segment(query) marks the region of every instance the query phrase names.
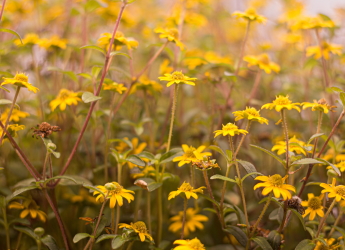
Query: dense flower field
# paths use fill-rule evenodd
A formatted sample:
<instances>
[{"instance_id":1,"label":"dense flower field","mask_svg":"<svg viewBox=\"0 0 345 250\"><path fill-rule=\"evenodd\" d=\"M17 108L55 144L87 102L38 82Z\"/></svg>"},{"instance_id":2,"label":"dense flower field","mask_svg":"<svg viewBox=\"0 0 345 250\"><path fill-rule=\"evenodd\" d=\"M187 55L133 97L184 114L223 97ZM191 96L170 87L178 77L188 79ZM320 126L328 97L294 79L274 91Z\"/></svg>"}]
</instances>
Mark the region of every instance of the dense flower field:
<instances>
[{"instance_id":1,"label":"dense flower field","mask_svg":"<svg viewBox=\"0 0 345 250\"><path fill-rule=\"evenodd\" d=\"M239 1L240 10L226 0L0 0L0 249L12 250L45 249L56 250L121 249L182 250L253 249L274 250L285 249L308 250L345 249L345 178L345 140L344 136L345 96L345 56L342 43L344 34L345 6L334 11L334 16L308 15L302 0L257 0ZM274 2L282 7L278 12L270 5ZM274 19L266 17L276 11Z\"/></svg>"}]
</instances>

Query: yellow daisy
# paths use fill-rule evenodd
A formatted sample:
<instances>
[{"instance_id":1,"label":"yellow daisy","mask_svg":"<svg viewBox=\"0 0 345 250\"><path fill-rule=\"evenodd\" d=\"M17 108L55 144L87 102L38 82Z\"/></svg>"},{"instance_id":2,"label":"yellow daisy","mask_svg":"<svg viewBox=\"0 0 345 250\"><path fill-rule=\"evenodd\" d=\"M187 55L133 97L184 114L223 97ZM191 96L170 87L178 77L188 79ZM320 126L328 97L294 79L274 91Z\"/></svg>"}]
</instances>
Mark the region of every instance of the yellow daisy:
<instances>
[{"instance_id":1,"label":"yellow daisy","mask_svg":"<svg viewBox=\"0 0 345 250\"><path fill-rule=\"evenodd\" d=\"M260 111L259 111L252 107L246 107L246 109L242 111L237 111L233 112L233 113L235 117L235 121L241 120L242 119L246 119L250 121L256 121L260 123L261 124L266 123L268 126L268 121L267 119L260 116Z\"/></svg>"},{"instance_id":2,"label":"yellow daisy","mask_svg":"<svg viewBox=\"0 0 345 250\"><path fill-rule=\"evenodd\" d=\"M65 89L61 89L57 97L48 104L53 112L59 105L59 107L61 111L65 110L67 105L77 105L79 100L80 102L81 100L78 96L79 94L69 90Z\"/></svg>"},{"instance_id":3,"label":"yellow daisy","mask_svg":"<svg viewBox=\"0 0 345 250\"><path fill-rule=\"evenodd\" d=\"M279 95L272 103L265 104L260 108L263 109L271 109L275 108L276 111L279 112L283 109L289 109L287 110L295 109L299 112L301 111L299 107L297 106L300 106L300 103L292 103L292 101L290 100L288 95L286 96Z\"/></svg>"},{"instance_id":4,"label":"yellow daisy","mask_svg":"<svg viewBox=\"0 0 345 250\"><path fill-rule=\"evenodd\" d=\"M18 46L30 45L34 45L38 43L39 39L40 40L38 35L34 33L30 33L26 34L24 38L23 38L21 43L20 39L16 39L14 40L14 44Z\"/></svg>"},{"instance_id":5,"label":"yellow daisy","mask_svg":"<svg viewBox=\"0 0 345 250\"><path fill-rule=\"evenodd\" d=\"M238 128L235 124L231 123L229 123L225 125L222 125L222 130L218 130L214 131L215 135L214 137L216 137L220 135L227 136L227 135L232 136L240 134L246 134L249 132L243 129L238 129Z\"/></svg>"},{"instance_id":6,"label":"yellow daisy","mask_svg":"<svg viewBox=\"0 0 345 250\"><path fill-rule=\"evenodd\" d=\"M326 115L329 111L334 112L336 111L332 110L336 108L336 106L332 106L328 104L326 100L323 98L318 101L314 100L313 103L307 102L305 102L301 103L301 106L303 106L303 110L311 107L312 111L321 111L325 113Z\"/></svg>"},{"instance_id":7,"label":"yellow daisy","mask_svg":"<svg viewBox=\"0 0 345 250\"><path fill-rule=\"evenodd\" d=\"M128 156L134 154L138 154L140 153L146 148L147 144L146 142L139 143L139 139L135 137L131 139L132 146L133 146L132 150L128 153ZM129 146L124 142L121 141L115 148L118 152L122 153L126 150L128 150ZM137 166L138 165L132 164L134 163L127 162L129 168L131 169ZM126 137L122 139L129 140L128 137ZM142 160L146 161L148 160L144 159Z\"/></svg>"},{"instance_id":8,"label":"yellow daisy","mask_svg":"<svg viewBox=\"0 0 345 250\"><path fill-rule=\"evenodd\" d=\"M22 111L18 109L13 109L12 112L11 116L9 120L9 122L13 121L18 123L21 118L25 118L29 116L30 116L30 114L26 112ZM4 110L0 117L0 122L1 120L4 124L6 120L9 112L11 110L8 108Z\"/></svg>"},{"instance_id":9,"label":"yellow daisy","mask_svg":"<svg viewBox=\"0 0 345 250\"><path fill-rule=\"evenodd\" d=\"M146 92L151 95L162 92L163 86L157 82L150 79L146 76L143 76L139 78L138 82L135 83L132 88L130 94L132 94L139 90L142 90Z\"/></svg>"},{"instance_id":10,"label":"yellow daisy","mask_svg":"<svg viewBox=\"0 0 345 250\"><path fill-rule=\"evenodd\" d=\"M257 180L263 181L263 183L259 183L254 186L254 190L258 189L256 188L264 187L263 191L262 189L262 195L266 195L273 191L274 195L276 198L280 198L280 196L282 196L284 200L290 199L291 198L291 194L289 191L295 192L296 191L294 186L288 184L284 184L286 179L288 178L288 174L284 177L278 174L276 174L272 176L259 176L254 179Z\"/></svg>"},{"instance_id":11,"label":"yellow daisy","mask_svg":"<svg viewBox=\"0 0 345 250\"><path fill-rule=\"evenodd\" d=\"M18 87L22 87L26 88L30 91L36 93L40 90L39 89L35 87L28 82L28 76L23 73L18 73L13 77L15 78L4 78L4 82L1 83L1 86L8 84L14 85Z\"/></svg>"},{"instance_id":12,"label":"yellow daisy","mask_svg":"<svg viewBox=\"0 0 345 250\"><path fill-rule=\"evenodd\" d=\"M47 38L41 39L37 42L38 45L43 48L47 50L53 49L55 48L62 49L66 49L67 45L67 40L65 39L63 39L56 35L52 35L48 40Z\"/></svg>"},{"instance_id":13,"label":"yellow daisy","mask_svg":"<svg viewBox=\"0 0 345 250\"><path fill-rule=\"evenodd\" d=\"M255 9L251 8L250 8L245 11L246 12L241 12L237 11L232 14L232 15L237 17L238 18L243 18L249 21L257 21L259 23L265 23L267 20L264 16L258 15Z\"/></svg>"},{"instance_id":14,"label":"yellow daisy","mask_svg":"<svg viewBox=\"0 0 345 250\"><path fill-rule=\"evenodd\" d=\"M329 60L330 58L330 53L338 55L341 55L342 53L342 47L341 45L331 44L326 42L322 42L322 48L321 50L320 46L310 46L306 48L306 55L307 57L314 56L315 59L318 59L322 57L326 60Z\"/></svg>"},{"instance_id":15,"label":"yellow daisy","mask_svg":"<svg viewBox=\"0 0 345 250\"><path fill-rule=\"evenodd\" d=\"M293 136L293 137L289 139L289 152L294 152L297 154L302 154L306 155L306 150L302 147L305 146L313 146L310 144L306 145L304 142L297 139L296 136ZM276 150L278 151L277 154L280 155L285 153L286 151L286 141L278 141L277 144L272 147L271 151L275 151Z\"/></svg>"},{"instance_id":16,"label":"yellow daisy","mask_svg":"<svg viewBox=\"0 0 345 250\"><path fill-rule=\"evenodd\" d=\"M151 241L153 241L153 239L151 235L149 234L145 223L141 221L137 221L139 222L131 223L130 225L125 223L119 223L119 228L126 228L130 230L132 230L136 233L137 233L139 237L141 242L144 242L145 240L145 238L147 238Z\"/></svg>"},{"instance_id":17,"label":"yellow daisy","mask_svg":"<svg viewBox=\"0 0 345 250\"><path fill-rule=\"evenodd\" d=\"M119 83L121 84L114 82L111 83L104 83L103 85L103 89L106 90L112 90L120 94L121 94L128 89L123 85L125 84Z\"/></svg>"},{"instance_id":18,"label":"yellow daisy","mask_svg":"<svg viewBox=\"0 0 345 250\"><path fill-rule=\"evenodd\" d=\"M204 250L206 249L202 243L201 243L199 239L195 238L191 240L176 240L175 239L174 244L176 244L180 246L176 246L173 250Z\"/></svg>"},{"instance_id":19,"label":"yellow daisy","mask_svg":"<svg viewBox=\"0 0 345 250\"><path fill-rule=\"evenodd\" d=\"M247 62L248 62L248 67L254 66L258 66L259 68L263 70L268 74L269 74L273 71L277 73L280 71L280 66L277 64L273 62L271 62L269 56L265 53L257 56L249 55L244 57L243 60Z\"/></svg>"},{"instance_id":20,"label":"yellow daisy","mask_svg":"<svg viewBox=\"0 0 345 250\"><path fill-rule=\"evenodd\" d=\"M344 172L345 170L345 161L342 161L336 164L333 164L337 167L338 167L341 172ZM327 169L334 169L330 166L328 166Z\"/></svg>"},{"instance_id":21,"label":"yellow daisy","mask_svg":"<svg viewBox=\"0 0 345 250\"><path fill-rule=\"evenodd\" d=\"M7 126L7 130L13 138L17 137L17 131L23 130L25 127L24 125L12 124L11 124ZM6 141L8 141L8 137L7 134L5 134L3 140L2 139L2 144ZM2 135L3 131L2 127L0 127L0 135Z\"/></svg>"},{"instance_id":22,"label":"yellow daisy","mask_svg":"<svg viewBox=\"0 0 345 250\"><path fill-rule=\"evenodd\" d=\"M167 86L168 87L172 85L173 84L186 84L190 85L195 86L195 84L193 81L197 80L197 78L191 78L187 76L185 76L182 72L176 71L171 74L163 74L165 75L161 77L157 77L162 81L168 81Z\"/></svg>"},{"instance_id":23,"label":"yellow daisy","mask_svg":"<svg viewBox=\"0 0 345 250\"><path fill-rule=\"evenodd\" d=\"M314 220L316 214L321 217L324 217L324 210L323 212L324 207L322 206L322 202L324 195L325 194L321 194L319 197L315 197L313 193L308 193L308 201L302 201L301 204L302 206L307 207L309 207L305 210L305 214L302 216L305 217L309 214L309 220Z\"/></svg>"},{"instance_id":24,"label":"yellow daisy","mask_svg":"<svg viewBox=\"0 0 345 250\"><path fill-rule=\"evenodd\" d=\"M200 187L196 189L195 189L188 183L184 182L178 189L177 191L173 191L169 193L168 200L174 198L180 194L183 193L185 194L187 199L189 199L192 197L196 199L198 198L197 194L195 193L203 193L203 190L201 190L207 187Z\"/></svg>"},{"instance_id":25,"label":"yellow daisy","mask_svg":"<svg viewBox=\"0 0 345 250\"><path fill-rule=\"evenodd\" d=\"M157 28L153 31L156 33L160 34L159 37L162 38L166 38L169 40L167 41L174 42L182 51L184 48L184 44L177 38L179 38L179 34L177 29L175 28L164 28L166 29L161 28Z\"/></svg>"},{"instance_id":26,"label":"yellow daisy","mask_svg":"<svg viewBox=\"0 0 345 250\"><path fill-rule=\"evenodd\" d=\"M189 146L185 144L182 145L182 146L184 153L182 156L175 157L173 160L173 162L179 162L178 165L180 167L186 164L194 162L198 162L203 159L204 156L211 156L211 154L210 152L206 152L202 153L202 151L207 147L205 146L201 146L197 148L197 149L192 146Z\"/></svg>"},{"instance_id":27,"label":"yellow daisy","mask_svg":"<svg viewBox=\"0 0 345 250\"><path fill-rule=\"evenodd\" d=\"M13 202L10 204L9 205L9 209L19 209L23 210L20 214L20 218L24 218L28 215L30 214L30 217L34 219L35 219L38 217L42 222L46 222L47 214L39 209L39 207L34 200L30 199L26 199L22 204L18 202Z\"/></svg>"},{"instance_id":28,"label":"yellow daisy","mask_svg":"<svg viewBox=\"0 0 345 250\"><path fill-rule=\"evenodd\" d=\"M140 172L131 173L131 178L136 179L147 176L152 176L152 177L156 176L156 169L152 166L147 166Z\"/></svg>"},{"instance_id":29,"label":"yellow daisy","mask_svg":"<svg viewBox=\"0 0 345 250\"><path fill-rule=\"evenodd\" d=\"M124 189L119 183L115 182L110 182L112 183L108 183L103 186L100 185L96 187L105 194L107 195L107 199L110 199L110 208L114 208L117 202L119 206L123 206L123 198L127 199L128 203L130 203L133 199L134 201L134 197L131 193L135 194L134 193L134 191ZM104 196L97 191L94 191L93 195L99 195L96 197L96 201L104 202Z\"/></svg>"},{"instance_id":30,"label":"yellow daisy","mask_svg":"<svg viewBox=\"0 0 345 250\"><path fill-rule=\"evenodd\" d=\"M324 20L321 16L317 16L315 17L305 17L301 18L294 24L291 27L292 30L303 29L310 29L329 28L334 28L335 26L334 22L330 20Z\"/></svg>"},{"instance_id":31,"label":"yellow daisy","mask_svg":"<svg viewBox=\"0 0 345 250\"><path fill-rule=\"evenodd\" d=\"M204 215L198 214L198 210L197 210L193 208L188 208L186 211L186 216L184 230L184 236L188 236L190 232L195 232L196 228L201 230L204 229L204 225L200 222L203 222L208 221L208 217ZM169 220L173 222L169 227L169 231L175 233L181 230L182 226L183 216L183 211L180 211L178 215L174 216Z\"/></svg>"},{"instance_id":32,"label":"yellow daisy","mask_svg":"<svg viewBox=\"0 0 345 250\"><path fill-rule=\"evenodd\" d=\"M322 242L318 241L317 240L316 247L313 249L316 250L330 250L341 249L341 246L338 244L334 244L336 240L337 239L332 238L328 239L323 239L326 241L327 245L326 247Z\"/></svg>"},{"instance_id":33,"label":"yellow daisy","mask_svg":"<svg viewBox=\"0 0 345 250\"><path fill-rule=\"evenodd\" d=\"M331 198L335 197L335 198L338 203L341 199L345 200L345 186L343 185L341 185L335 186L336 182L336 180L337 179L333 178L332 183L331 185L324 183L320 184L320 186L324 188L321 192L322 193L328 193L328 197Z\"/></svg>"}]
</instances>

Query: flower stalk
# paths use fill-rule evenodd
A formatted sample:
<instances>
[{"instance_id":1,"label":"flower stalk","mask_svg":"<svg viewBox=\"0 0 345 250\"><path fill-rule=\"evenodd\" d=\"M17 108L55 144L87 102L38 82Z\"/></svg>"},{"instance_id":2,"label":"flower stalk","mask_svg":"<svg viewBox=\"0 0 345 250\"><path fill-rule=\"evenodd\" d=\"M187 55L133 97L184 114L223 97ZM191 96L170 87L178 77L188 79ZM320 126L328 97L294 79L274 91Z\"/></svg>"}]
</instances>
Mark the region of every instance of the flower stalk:
<instances>
[{"instance_id":1,"label":"flower stalk","mask_svg":"<svg viewBox=\"0 0 345 250\"><path fill-rule=\"evenodd\" d=\"M328 209L325 215L322 219L319 225L318 230L315 236L315 238L318 238L319 234L320 234L323 227L325 223L328 216L332 210L336 203L336 200L335 197L332 203Z\"/></svg>"},{"instance_id":2,"label":"flower stalk","mask_svg":"<svg viewBox=\"0 0 345 250\"><path fill-rule=\"evenodd\" d=\"M186 214L188 201L186 197L184 197L184 203L183 218L181 232L181 239L184 239L184 231L186 219Z\"/></svg>"}]
</instances>

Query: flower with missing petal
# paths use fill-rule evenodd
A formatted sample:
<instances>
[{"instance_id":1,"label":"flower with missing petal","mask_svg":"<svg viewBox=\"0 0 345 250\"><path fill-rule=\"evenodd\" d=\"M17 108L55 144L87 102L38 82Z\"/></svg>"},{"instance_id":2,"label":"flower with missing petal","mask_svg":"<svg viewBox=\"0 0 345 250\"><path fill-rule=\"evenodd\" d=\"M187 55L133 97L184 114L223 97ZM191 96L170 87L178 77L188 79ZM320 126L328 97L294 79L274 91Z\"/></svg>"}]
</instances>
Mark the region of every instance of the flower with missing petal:
<instances>
[{"instance_id":1,"label":"flower with missing petal","mask_svg":"<svg viewBox=\"0 0 345 250\"><path fill-rule=\"evenodd\" d=\"M242 111L237 111L233 112L233 113L235 117L235 121L241 120L242 119L246 119L250 121L256 121L262 124L264 123L268 125L268 121L267 119L260 116L260 111L259 111L252 107L246 107L246 109Z\"/></svg>"},{"instance_id":2,"label":"flower with missing petal","mask_svg":"<svg viewBox=\"0 0 345 250\"><path fill-rule=\"evenodd\" d=\"M151 235L150 235L148 231L145 223L141 221L139 221L137 222L128 224L124 223L119 223L119 228L126 228L130 230L132 230L136 233L137 233L139 237L141 242L144 242L145 240L145 238L147 238L151 241L153 241L153 239Z\"/></svg>"},{"instance_id":3,"label":"flower with missing petal","mask_svg":"<svg viewBox=\"0 0 345 250\"><path fill-rule=\"evenodd\" d=\"M310 46L306 48L306 55L307 57L314 56L315 59L318 59L322 57L326 60L329 60L330 58L330 53L338 55L341 55L342 53L342 47L341 45L326 43L328 42L322 42L322 48L319 47L321 46Z\"/></svg>"},{"instance_id":4,"label":"flower with missing petal","mask_svg":"<svg viewBox=\"0 0 345 250\"><path fill-rule=\"evenodd\" d=\"M248 133L249 132L243 129L239 129L236 125L232 123L229 123L225 125L222 125L222 130L218 130L214 131L215 135L214 138L220 135L227 136L227 135L232 136L234 136L240 134L244 134L244 135Z\"/></svg>"},{"instance_id":5,"label":"flower with missing petal","mask_svg":"<svg viewBox=\"0 0 345 250\"><path fill-rule=\"evenodd\" d=\"M198 198L197 194L195 193L203 193L203 190L201 190L207 187L200 187L196 189L195 189L188 183L184 182L178 189L177 191L173 191L169 193L168 200L174 198L180 194L183 193L185 194L187 199L189 199L192 197L196 199Z\"/></svg>"},{"instance_id":6,"label":"flower with missing petal","mask_svg":"<svg viewBox=\"0 0 345 250\"><path fill-rule=\"evenodd\" d=\"M269 56L265 53L257 56L249 55L244 57L243 60L247 62L248 62L248 67L254 66L258 66L259 68L263 70L268 74L269 74L273 71L277 73L280 71L280 66L277 64L273 62L271 62Z\"/></svg>"},{"instance_id":7,"label":"flower with missing petal","mask_svg":"<svg viewBox=\"0 0 345 250\"><path fill-rule=\"evenodd\" d=\"M59 107L61 111L65 110L67 105L77 105L80 100L81 102L81 100L78 96L79 94L69 90L65 89L61 89L57 97L49 103L49 107L50 106L52 111L54 111L59 105Z\"/></svg>"},{"instance_id":8,"label":"flower with missing petal","mask_svg":"<svg viewBox=\"0 0 345 250\"><path fill-rule=\"evenodd\" d=\"M249 21L257 21L259 23L265 23L267 20L264 16L258 15L255 9L251 8L250 8L245 11L246 12L241 12L237 11L232 14L232 15L237 17L238 18L243 18Z\"/></svg>"},{"instance_id":9,"label":"flower with missing petal","mask_svg":"<svg viewBox=\"0 0 345 250\"><path fill-rule=\"evenodd\" d=\"M189 146L185 144L182 145L182 146L184 153L182 156L175 157L173 160L173 162L179 162L178 165L180 167L184 165L185 164L196 162L198 162L203 159L204 156L211 156L211 153L209 152L201 152L207 147L205 146L201 146L197 148L197 149L192 146Z\"/></svg>"},{"instance_id":10,"label":"flower with missing petal","mask_svg":"<svg viewBox=\"0 0 345 250\"><path fill-rule=\"evenodd\" d=\"M128 202L129 204L133 199L134 201L134 196L133 197L132 193L134 194L134 191L124 189L119 183L115 182L110 182L112 183L108 183L103 186L100 185L96 187L106 195L107 199L110 199L110 208L114 208L117 203L120 206L124 205L123 204L123 198L125 198ZM96 201L104 202L104 197L100 192L96 191L94 191L93 195L99 195L96 197Z\"/></svg>"},{"instance_id":11,"label":"flower with missing petal","mask_svg":"<svg viewBox=\"0 0 345 250\"><path fill-rule=\"evenodd\" d=\"M184 230L184 236L188 236L190 232L195 232L196 228L201 230L204 229L204 225L200 222L203 222L208 221L208 217L204 215L198 214L198 210L197 210L193 208L188 208L186 211L186 216ZM182 226L183 218L183 211L180 211L178 215L174 216L169 220L173 222L169 227L169 231L175 233L181 230Z\"/></svg>"},{"instance_id":12,"label":"flower with missing petal","mask_svg":"<svg viewBox=\"0 0 345 250\"><path fill-rule=\"evenodd\" d=\"M292 101L290 100L288 95L286 96L279 95L272 103L265 104L260 108L263 109L273 109L273 108L278 112L279 112L283 109L289 109L287 110L295 109L299 112L301 111L299 107L298 106L302 105L299 103L292 103Z\"/></svg>"},{"instance_id":13,"label":"flower with missing petal","mask_svg":"<svg viewBox=\"0 0 345 250\"><path fill-rule=\"evenodd\" d=\"M30 91L36 93L40 90L36 87L35 87L28 82L28 76L23 73L18 73L13 77L15 78L4 78L4 82L1 83L1 86L8 84L14 85L18 87L21 87L26 88Z\"/></svg>"},{"instance_id":14,"label":"flower with missing petal","mask_svg":"<svg viewBox=\"0 0 345 250\"><path fill-rule=\"evenodd\" d=\"M314 220L316 214L321 217L324 217L324 213L323 211L324 207L322 205L324 194L322 194L318 197L315 197L313 193L308 193L308 201L302 201L301 204L302 206L307 207L309 207L305 210L305 214L301 216L306 217L309 213L309 220Z\"/></svg>"},{"instance_id":15,"label":"flower with missing petal","mask_svg":"<svg viewBox=\"0 0 345 250\"><path fill-rule=\"evenodd\" d=\"M318 101L314 100L313 103L307 102L305 102L301 103L301 106L303 106L303 110L309 108L313 109L311 110L314 111L321 111L327 114L329 111L334 112L336 111L332 110L336 108L336 106L332 106L328 104L326 100L323 98Z\"/></svg>"},{"instance_id":16,"label":"flower with missing petal","mask_svg":"<svg viewBox=\"0 0 345 250\"><path fill-rule=\"evenodd\" d=\"M193 81L197 80L197 78L191 78L187 76L185 76L182 72L176 71L171 74L163 74L165 75L161 77L157 77L162 81L168 81L167 86L168 87L172 85L173 84L186 84L190 85L195 86L195 84Z\"/></svg>"},{"instance_id":17,"label":"flower with missing petal","mask_svg":"<svg viewBox=\"0 0 345 250\"><path fill-rule=\"evenodd\" d=\"M345 200L345 187L344 185L340 185L336 186L336 179L334 178L333 177L332 184L329 184L323 183L319 185L324 188L321 192L322 193L328 193L328 197L331 198L333 198L334 197L338 203L341 199Z\"/></svg>"},{"instance_id":18,"label":"flower with missing petal","mask_svg":"<svg viewBox=\"0 0 345 250\"><path fill-rule=\"evenodd\" d=\"M204 250L206 249L202 243L201 243L199 239L195 238L191 240L187 239L188 240L175 240L174 243L180 245L176 247L172 250Z\"/></svg>"},{"instance_id":19,"label":"flower with missing petal","mask_svg":"<svg viewBox=\"0 0 345 250\"><path fill-rule=\"evenodd\" d=\"M265 195L270 194L268 193L273 192L276 198L280 198L280 196L282 196L284 200L291 199L291 195L290 191L295 192L296 190L294 186L287 184L285 184L285 180L288 178L288 174L284 177L278 174L274 174L276 175L268 176L258 176L254 179L256 180L263 181L263 183L259 183L254 186L254 190L258 189L256 188L264 187L263 191L262 189L262 194Z\"/></svg>"}]
</instances>

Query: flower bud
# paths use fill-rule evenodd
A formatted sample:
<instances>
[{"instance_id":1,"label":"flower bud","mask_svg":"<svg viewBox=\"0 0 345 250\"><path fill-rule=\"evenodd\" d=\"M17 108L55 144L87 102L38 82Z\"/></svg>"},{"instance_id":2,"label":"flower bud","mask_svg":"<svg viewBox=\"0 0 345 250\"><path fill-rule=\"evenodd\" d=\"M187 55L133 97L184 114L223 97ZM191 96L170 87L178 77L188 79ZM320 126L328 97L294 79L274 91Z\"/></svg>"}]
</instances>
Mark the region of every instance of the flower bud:
<instances>
[{"instance_id":1,"label":"flower bud","mask_svg":"<svg viewBox=\"0 0 345 250\"><path fill-rule=\"evenodd\" d=\"M40 227L38 227L34 229L34 233L38 236L40 237L44 235L45 233L45 232L44 228Z\"/></svg>"}]
</instances>

